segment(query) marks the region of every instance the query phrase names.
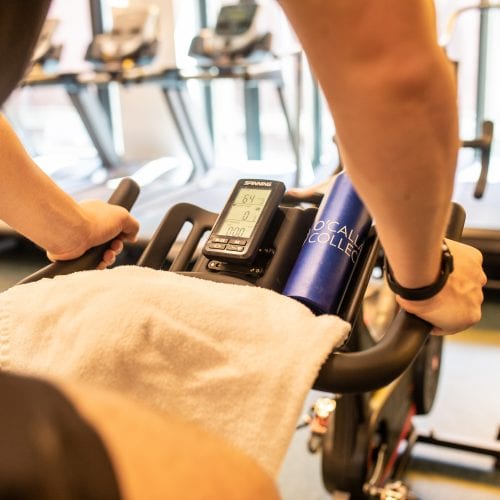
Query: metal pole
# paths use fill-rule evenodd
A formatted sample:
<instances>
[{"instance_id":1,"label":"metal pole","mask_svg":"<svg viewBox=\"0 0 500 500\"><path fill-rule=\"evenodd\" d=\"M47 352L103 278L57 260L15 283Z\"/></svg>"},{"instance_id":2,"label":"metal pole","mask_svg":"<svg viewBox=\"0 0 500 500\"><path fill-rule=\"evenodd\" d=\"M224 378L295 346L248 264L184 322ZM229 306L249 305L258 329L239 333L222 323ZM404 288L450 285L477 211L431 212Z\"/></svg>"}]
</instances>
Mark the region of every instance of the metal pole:
<instances>
[{"instance_id":1,"label":"metal pole","mask_svg":"<svg viewBox=\"0 0 500 500\"><path fill-rule=\"evenodd\" d=\"M476 98L476 136L480 136L482 133L482 124L485 118L486 85L487 71L488 47L488 33L489 9L480 9L479 33L478 56L477 91Z\"/></svg>"},{"instance_id":2,"label":"metal pole","mask_svg":"<svg viewBox=\"0 0 500 500\"><path fill-rule=\"evenodd\" d=\"M314 147L313 152L313 167L315 168L319 166L321 162L322 148L323 122L322 124L322 108L321 95L318 83L314 80L313 85L313 143Z\"/></svg>"},{"instance_id":3,"label":"metal pole","mask_svg":"<svg viewBox=\"0 0 500 500\"><path fill-rule=\"evenodd\" d=\"M296 187L302 184L303 170L301 146L302 142L302 129L301 127L302 123L303 93L303 55L301 50L296 53L296 75L295 73L296 81L296 107L295 111L296 115L295 117L296 123L295 122L296 145L300 160L297 164L296 168L295 183Z\"/></svg>"},{"instance_id":4,"label":"metal pole","mask_svg":"<svg viewBox=\"0 0 500 500\"><path fill-rule=\"evenodd\" d=\"M89 0L89 5L91 20L92 36L105 32L105 24L103 11L102 0ZM108 87L101 87L97 90L99 99L103 107L111 128L112 121L111 114L111 100Z\"/></svg>"},{"instance_id":5,"label":"metal pole","mask_svg":"<svg viewBox=\"0 0 500 500\"><path fill-rule=\"evenodd\" d=\"M213 94L210 79L208 82L203 84L203 95L205 111L205 115L209 131L210 137L213 144L215 135L214 127L213 110ZM199 19L200 29L207 28L209 15L208 14L208 7L207 0L199 0Z\"/></svg>"},{"instance_id":6,"label":"metal pole","mask_svg":"<svg viewBox=\"0 0 500 500\"><path fill-rule=\"evenodd\" d=\"M261 133L260 124L260 94L258 84L256 81L245 80L244 83L245 120L246 128L246 136L247 158L250 160L262 160L262 155Z\"/></svg>"},{"instance_id":7,"label":"metal pole","mask_svg":"<svg viewBox=\"0 0 500 500\"><path fill-rule=\"evenodd\" d=\"M89 5L91 20L92 33L95 34L102 33L104 30L104 25L101 4L101 0L89 0Z\"/></svg>"}]
</instances>

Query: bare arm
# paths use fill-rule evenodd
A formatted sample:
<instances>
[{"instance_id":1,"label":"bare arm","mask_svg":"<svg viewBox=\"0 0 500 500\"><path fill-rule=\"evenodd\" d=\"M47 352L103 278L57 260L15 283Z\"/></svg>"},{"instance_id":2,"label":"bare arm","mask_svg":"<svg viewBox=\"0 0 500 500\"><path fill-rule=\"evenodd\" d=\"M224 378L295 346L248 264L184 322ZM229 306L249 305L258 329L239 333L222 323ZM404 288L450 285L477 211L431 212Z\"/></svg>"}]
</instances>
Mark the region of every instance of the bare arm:
<instances>
[{"instance_id":1,"label":"bare arm","mask_svg":"<svg viewBox=\"0 0 500 500\"><path fill-rule=\"evenodd\" d=\"M157 414L120 395L72 383L64 383L60 387L99 434L111 457L123 497L129 500L144 499L187 499L279 500L279 494L272 478L257 464L243 453L197 426L166 414Z\"/></svg>"},{"instance_id":2,"label":"bare arm","mask_svg":"<svg viewBox=\"0 0 500 500\"><path fill-rule=\"evenodd\" d=\"M282 5L299 37L332 111L346 168L358 192L375 218L379 234L398 283L410 288L425 286L435 281L439 271L441 252L440 248L450 206L458 145L456 94L452 70L436 40L433 3L429 0L281 0ZM449 330L456 330L478 319L478 305L483 300L480 290L484 275L475 284L476 297L461 324L442 323L443 316L425 318ZM480 256L471 248L467 273L477 276L481 273ZM423 317L422 304L404 302L405 306ZM456 253L464 253L461 247Z\"/></svg>"},{"instance_id":3,"label":"bare arm","mask_svg":"<svg viewBox=\"0 0 500 500\"><path fill-rule=\"evenodd\" d=\"M97 201L78 203L55 184L31 159L4 117L0 115L0 177L2 181L2 193L0 199L0 218L22 234L46 250L51 258L59 260L76 258L89 248L115 238L133 240L136 236L138 229L137 221L130 216L126 210ZM113 250L108 251L103 259L108 266L121 249L120 240L113 243Z\"/></svg>"}]
</instances>

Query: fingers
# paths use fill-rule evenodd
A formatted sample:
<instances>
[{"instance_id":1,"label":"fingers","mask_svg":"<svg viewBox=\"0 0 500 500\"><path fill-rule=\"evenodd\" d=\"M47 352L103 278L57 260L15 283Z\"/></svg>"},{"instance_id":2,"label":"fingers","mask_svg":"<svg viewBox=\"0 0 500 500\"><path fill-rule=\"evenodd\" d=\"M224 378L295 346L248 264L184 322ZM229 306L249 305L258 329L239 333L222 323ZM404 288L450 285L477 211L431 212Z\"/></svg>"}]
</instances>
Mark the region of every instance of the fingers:
<instances>
[{"instance_id":1,"label":"fingers","mask_svg":"<svg viewBox=\"0 0 500 500\"><path fill-rule=\"evenodd\" d=\"M125 208L115 205L111 205L100 200L86 200L80 202L80 206L88 221L89 229L87 248L100 244L115 238L119 237L125 241L133 242L137 240L139 229L139 221L128 212Z\"/></svg>"},{"instance_id":2,"label":"fingers","mask_svg":"<svg viewBox=\"0 0 500 500\"><path fill-rule=\"evenodd\" d=\"M310 187L312 188L305 188L301 189L297 188L290 188L287 192L287 194L294 197L298 199L306 199L317 192L314 187Z\"/></svg>"},{"instance_id":3,"label":"fingers","mask_svg":"<svg viewBox=\"0 0 500 500\"><path fill-rule=\"evenodd\" d=\"M439 336L444 336L452 333L449 332L446 332L440 328L434 327L431 332L432 335Z\"/></svg>"},{"instance_id":4,"label":"fingers","mask_svg":"<svg viewBox=\"0 0 500 500\"><path fill-rule=\"evenodd\" d=\"M102 260L97 267L97 269L104 269L114 264L118 255L123 251L124 245L123 241L121 237L115 239L110 243L110 247L105 251L102 257ZM52 262L62 260L49 252L46 253L48 259Z\"/></svg>"},{"instance_id":5,"label":"fingers","mask_svg":"<svg viewBox=\"0 0 500 500\"><path fill-rule=\"evenodd\" d=\"M111 242L110 247L103 253L102 260L96 268L100 270L105 269L111 266L115 263L117 257L123 250L124 246L123 242L121 238L117 238Z\"/></svg>"},{"instance_id":6,"label":"fingers","mask_svg":"<svg viewBox=\"0 0 500 500\"><path fill-rule=\"evenodd\" d=\"M110 248L115 254L116 255L120 254L123 250L124 246L123 242L121 238L117 238L111 242Z\"/></svg>"},{"instance_id":7,"label":"fingers","mask_svg":"<svg viewBox=\"0 0 500 500\"><path fill-rule=\"evenodd\" d=\"M121 234L122 239L129 242L133 242L137 241L137 238L139 230L139 224L138 220L134 217L127 211L126 216L123 222Z\"/></svg>"},{"instance_id":8,"label":"fingers","mask_svg":"<svg viewBox=\"0 0 500 500\"><path fill-rule=\"evenodd\" d=\"M486 286L488 279L483 269L481 267L481 271L479 274L479 280L482 288Z\"/></svg>"}]
</instances>

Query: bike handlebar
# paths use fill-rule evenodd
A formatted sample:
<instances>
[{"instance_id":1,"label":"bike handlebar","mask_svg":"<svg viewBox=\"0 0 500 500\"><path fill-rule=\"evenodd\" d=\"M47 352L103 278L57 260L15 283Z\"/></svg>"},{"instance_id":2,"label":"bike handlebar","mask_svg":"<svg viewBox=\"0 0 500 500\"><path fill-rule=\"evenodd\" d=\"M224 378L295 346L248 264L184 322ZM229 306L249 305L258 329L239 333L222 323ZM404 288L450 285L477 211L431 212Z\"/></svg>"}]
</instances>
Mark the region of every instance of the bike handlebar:
<instances>
[{"instance_id":1,"label":"bike handlebar","mask_svg":"<svg viewBox=\"0 0 500 500\"><path fill-rule=\"evenodd\" d=\"M351 352L333 352L322 366L314 385L314 389L336 393L369 392L385 386L397 378L410 366L425 344L432 329L432 325L413 315L401 310L395 317L384 336L377 344L363 351ZM60 261L51 264L22 280L19 284L29 283L44 278L95 268L102 259L103 252L109 247L108 243L88 250L83 256L71 261ZM138 195L139 189L136 183L129 179L124 179L108 201L112 204L118 204L130 210ZM446 235L451 239L459 239L465 220L465 212L461 206L453 203L451 216ZM371 272L371 268L365 271Z\"/></svg>"}]
</instances>

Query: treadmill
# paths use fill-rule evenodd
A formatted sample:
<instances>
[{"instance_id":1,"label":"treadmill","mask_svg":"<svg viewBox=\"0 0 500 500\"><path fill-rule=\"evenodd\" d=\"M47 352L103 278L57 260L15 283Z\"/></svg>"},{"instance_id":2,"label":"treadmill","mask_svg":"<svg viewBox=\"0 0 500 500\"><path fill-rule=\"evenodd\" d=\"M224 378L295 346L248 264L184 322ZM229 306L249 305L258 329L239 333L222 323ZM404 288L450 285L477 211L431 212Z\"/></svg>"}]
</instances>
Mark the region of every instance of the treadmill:
<instances>
[{"instance_id":1,"label":"treadmill","mask_svg":"<svg viewBox=\"0 0 500 500\"><path fill-rule=\"evenodd\" d=\"M54 43L53 38L59 24L59 20L55 18L48 18L44 23L37 43L32 56L32 65L36 67L37 66L42 68L46 71L48 71L50 66L57 64L60 60L63 45Z\"/></svg>"},{"instance_id":2,"label":"treadmill","mask_svg":"<svg viewBox=\"0 0 500 500\"><path fill-rule=\"evenodd\" d=\"M131 170L124 167L115 171L98 185L72 194L78 200L88 198L107 199L123 177L131 177L141 188L141 197L134 206L133 213L141 223L138 246L143 246L148 242L169 205L175 203L167 201L171 196L176 200L182 194L195 188L197 179L204 177L213 166L213 151L208 135L198 123L192 113L186 82L182 77L179 68L153 66L152 63L157 51L160 32L159 17L160 11L156 5L136 5L123 8L117 7L112 9L113 26L110 31L96 35L88 47L86 59L94 65L94 73L88 76L90 82L104 87L113 81L127 87L149 83L159 85L181 141L192 163L169 157L155 159Z\"/></svg>"},{"instance_id":3,"label":"treadmill","mask_svg":"<svg viewBox=\"0 0 500 500\"><path fill-rule=\"evenodd\" d=\"M182 141L193 163L193 167L179 168L174 158L165 158L154 160L141 167L124 165L111 148L110 128L102 133L108 138L100 142L102 152L115 156L108 162L108 167L83 184L69 186L63 182L58 183L77 200L92 198L107 199L123 176L132 177L141 187L141 196L131 211L141 223L138 246L142 246L148 242L162 217L169 208L179 202L191 202L211 211L220 211L224 204L228 191L239 177L282 178L289 186L295 183L294 172L261 172L214 168L212 145L203 127L198 127L190 113L186 84L193 76L177 68L160 68L150 65L156 50L159 31L158 18L159 12L155 6L138 6L113 9L113 27L109 32L97 35L88 47L87 58L94 65L94 72L66 75L44 73L31 78L29 85L60 84L77 99L91 95L94 99L94 111L87 120L89 133L107 124L107 118L97 98L96 92L88 92L89 88L105 88L111 81L126 86L151 82L160 85ZM223 6L220 12L214 34L224 40L223 46L217 44L218 56L240 63L252 61L252 66L259 62L275 62L270 51L270 34L259 30L257 24L260 8L257 4L241 5ZM288 122L290 136L295 141L297 136ZM273 77L274 73L265 70L261 78ZM97 141L104 136L96 133ZM202 74L206 69L200 65ZM211 58L210 67L215 63Z\"/></svg>"},{"instance_id":4,"label":"treadmill","mask_svg":"<svg viewBox=\"0 0 500 500\"><path fill-rule=\"evenodd\" d=\"M93 64L98 72L119 73L126 67L144 66L152 62L157 52L159 32L159 8L155 5L146 5L123 8L116 7L112 9L113 25L110 31L95 35L88 47L85 58Z\"/></svg>"},{"instance_id":5,"label":"treadmill","mask_svg":"<svg viewBox=\"0 0 500 500\"><path fill-rule=\"evenodd\" d=\"M218 66L230 66L236 64L249 64L261 62L271 57L271 50L272 34L259 29L258 22L260 6L256 3L222 5L214 29L204 28L198 35L193 38L189 51L189 55L197 60L198 65L203 67Z\"/></svg>"},{"instance_id":6,"label":"treadmill","mask_svg":"<svg viewBox=\"0 0 500 500\"><path fill-rule=\"evenodd\" d=\"M220 9L214 29L204 29L192 41L189 53L197 62L198 68L181 70L179 74L180 80L183 84L192 79L208 81L214 78L238 78L248 82L254 87L259 78L275 79L276 71L264 65L277 63L271 51L271 34L260 29L258 23L261 7L256 3L223 5ZM140 221L147 239L143 241L140 234L140 244L147 243L149 237L158 225L158 212L164 213L171 207L182 202L195 204L209 211L218 212L223 208L228 192L237 180L242 177L256 177L267 179L275 179L278 175L289 187L295 183L295 172L285 173L261 172L215 168L212 159L208 167L198 169L195 175L184 185L168 191L158 188L159 184L155 182L148 186L147 193L142 189L140 199L131 211ZM125 70L121 75L121 83L132 84L137 80L147 81L162 80L161 74L150 73L139 68ZM297 140L287 109L283 109L291 140ZM261 74L252 74L248 68L264 68ZM116 187L118 179L108 182L109 187ZM181 238L188 233L187 227L181 233ZM204 135L197 140L205 141ZM198 146L203 152L203 143ZM281 92L281 80L278 87ZM293 141L293 148L298 145Z\"/></svg>"}]
</instances>

